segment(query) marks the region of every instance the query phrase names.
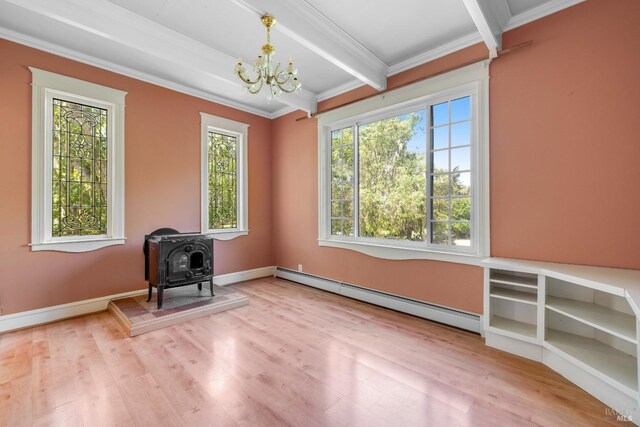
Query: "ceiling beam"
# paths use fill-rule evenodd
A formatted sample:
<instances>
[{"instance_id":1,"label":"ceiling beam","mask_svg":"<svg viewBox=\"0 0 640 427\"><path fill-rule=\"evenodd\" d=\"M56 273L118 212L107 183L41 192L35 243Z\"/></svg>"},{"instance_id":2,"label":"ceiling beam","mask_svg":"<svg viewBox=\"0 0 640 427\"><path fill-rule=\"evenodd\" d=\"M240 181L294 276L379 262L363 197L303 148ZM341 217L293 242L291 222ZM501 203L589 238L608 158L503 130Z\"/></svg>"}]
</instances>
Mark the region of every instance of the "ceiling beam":
<instances>
[{"instance_id":1,"label":"ceiling beam","mask_svg":"<svg viewBox=\"0 0 640 427\"><path fill-rule=\"evenodd\" d=\"M497 57L497 51L501 50L502 46L502 34L507 24L511 18L511 12L507 0L463 0L466 7L479 32L489 51L492 58Z\"/></svg>"},{"instance_id":2,"label":"ceiling beam","mask_svg":"<svg viewBox=\"0 0 640 427\"><path fill-rule=\"evenodd\" d=\"M88 2L80 0L4 0L4 1L110 41L122 46L151 55L168 63L199 72L211 86L211 92L227 98L238 100L242 98L242 84L233 71L237 59L218 50L145 18L106 0ZM303 91L295 95L284 96L277 101L313 114L316 110L316 95L308 91Z\"/></svg>"},{"instance_id":3,"label":"ceiling beam","mask_svg":"<svg viewBox=\"0 0 640 427\"><path fill-rule=\"evenodd\" d=\"M380 91L386 88L388 66L319 11L304 0L280 0L275 2L271 0L234 0L236 4L259 16L269 13L277 17L278 23L274 29L281 32L368 85Z\"/></svg>"}]
</instances>

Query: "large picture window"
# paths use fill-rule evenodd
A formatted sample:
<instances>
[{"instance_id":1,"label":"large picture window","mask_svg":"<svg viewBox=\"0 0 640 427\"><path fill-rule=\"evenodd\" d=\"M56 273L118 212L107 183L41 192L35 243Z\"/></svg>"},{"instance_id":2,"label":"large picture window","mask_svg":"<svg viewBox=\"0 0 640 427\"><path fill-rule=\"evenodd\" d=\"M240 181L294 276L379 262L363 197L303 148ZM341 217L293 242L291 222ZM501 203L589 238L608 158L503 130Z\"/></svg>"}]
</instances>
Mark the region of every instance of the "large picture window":
<instances>
[{"instance_id":1,"label":"large picture window","mask_svg":"<svg viewBox=\"0 0 640 427\"><path fill-rule=\"evenodd\" d=\"M320 120L320 244L356 250L375 256L400 259L429 258L475 263L486 251L488 241L488 215L484 198L487 181L486 130L486 86L478 79L410 99L411 93L400 94L400 102L393 105L393 95L389 101L372 103L381 108L366 109L366 105L359 107L359 114L334 120L335 112Z\"/></svg>"},{"instance_id":2,"label":"large picture window","mask_svg":"<svg viewBox=\"0 0 640 427\"><path fill-rule=\"evenodd\" d=\"M203 233L215 234L217 239L224 240L248 234L247 155L248 125L219 117L201 113L202 153L202 192L201 227Z\"/></svg>"},{"instance_id":3,"label":"large picture window","mask_svg":"<svg viewBox=\"0 0 640 427\"><path fill-rule=\"evenodd\" d=\"M118 90L32 68L33 96L32 240L31 245L32 250L52 250L72 252L84 252L124 242L124 100L126 93Z\"/></svg>"}]
</instances>

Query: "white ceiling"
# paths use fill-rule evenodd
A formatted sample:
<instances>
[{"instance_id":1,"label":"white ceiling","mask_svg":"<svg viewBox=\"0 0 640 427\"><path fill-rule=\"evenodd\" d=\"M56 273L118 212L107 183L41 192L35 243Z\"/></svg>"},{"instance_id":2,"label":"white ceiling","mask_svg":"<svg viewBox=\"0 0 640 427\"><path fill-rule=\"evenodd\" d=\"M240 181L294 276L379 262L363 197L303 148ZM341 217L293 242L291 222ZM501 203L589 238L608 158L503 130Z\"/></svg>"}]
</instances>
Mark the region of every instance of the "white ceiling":
<instances>
[{"instance_id":1,"label":"white ceiling","mask_svg":"<svg viewBox=\"0 0 640 427\"><path fill-rule=\"evenodd\" d=\"M575 4L582 0L396 0L355 0L338 2L333 0L164 0L0 0L0 37L15 41L180 91L269 117L274 117L295 109L314 111L317 101L368 83L379 90L385 88L387 76L482 41L490 48L497 43L499 50L502 30L513 28ZM241 55L248 64L258 55L267 35L258 18L262 12L271 12L279 20L272 34L272 43L276 48L276 58L283 63L292 54L305 91L269 103L264 96L246 95L233 72L236 58Z\"/></svg>"},{"instance_id":2,"label":"white ceiling","mask_svg":"<svg viewBox=\"0 0 640 427\"><path fill-rule=\"evenodd\" d=\"M432 1L400 0L339 1L323 0L306 0L388 65L391 65L437 47L442 44L478 32L462 0Z\"/></svg>"}]
</instances>

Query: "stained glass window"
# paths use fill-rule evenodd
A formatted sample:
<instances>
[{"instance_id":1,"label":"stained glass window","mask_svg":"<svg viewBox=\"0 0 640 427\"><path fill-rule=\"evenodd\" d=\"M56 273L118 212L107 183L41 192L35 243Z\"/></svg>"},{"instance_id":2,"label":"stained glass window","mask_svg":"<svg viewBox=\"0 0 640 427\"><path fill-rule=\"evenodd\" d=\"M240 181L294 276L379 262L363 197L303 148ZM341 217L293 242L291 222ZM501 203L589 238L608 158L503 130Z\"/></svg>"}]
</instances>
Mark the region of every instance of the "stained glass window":
<instances>
[{"instance_id":1,"label":"stained glass window","mask_svg":"<svg viewBox=\"0 0 640 427\"><path fill-rule=\"evenodd\" d=\"M107 146L108 112L104 109L53 98L52 159L52 237L107 235Z\"/></svg>"},{"instance_id":2,"label":"stained glass window","mask_svg":"<svg viewBox=\"0 0 640 427\"><path fill-rule=\"evenodd\" d=\"M238 196L237 173L237 151L238 137L217 132L208 131L208 186L209 196L208 200L209 220L208 228L212 230L221 229L233 229L238 227L237 208Z\"/></svg>"}]
</instances>

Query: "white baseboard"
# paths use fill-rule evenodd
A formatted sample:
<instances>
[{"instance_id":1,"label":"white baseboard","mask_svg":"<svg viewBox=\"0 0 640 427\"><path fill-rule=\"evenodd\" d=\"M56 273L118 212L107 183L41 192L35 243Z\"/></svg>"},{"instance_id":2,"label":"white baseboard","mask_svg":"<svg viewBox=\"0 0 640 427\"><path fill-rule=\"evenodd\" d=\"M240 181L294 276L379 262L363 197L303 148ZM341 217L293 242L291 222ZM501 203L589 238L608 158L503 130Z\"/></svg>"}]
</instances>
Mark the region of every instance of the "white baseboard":
<instances>
[{"instance_id":1,"label":"white baseboard","mask_svg":"<svg viewBox=\"0 0 640 427\"><path fill-rule=\"evenodd\" d=\"M108 304L111 300L135 296L147 293L147 288L143 289L64 304L0 316L0 333L8 332L14 330L25 328L91 313L107 310ZM235 283L274 275L274 266L254 269L226 274L214 277L214 283L220 286L224 286Z\"/></svg>"},{"instance_id":2,"label":"white baseboard","mask_svg":"<svg viewBox=\"0 0 640 427\"><path fill-rule=\"evenodd\" d=\"M24 328L82 315L106 310L110 300L124 298L138 295L146 293L146 289L127 292L85 300L32 310L6 315L0 316L0 333Z\"/></svg>"},{"instance_id":3,"label":"white baseboard","mask_svg":"<svg viewBox=\"0 0 640 427\"><path fill-rule=\"evenodd\" d=\"M275 268L274 266L265 267L248 270L226 274L222 275L214 276L213 280L215 285L221 286L225 286L231 284L255 279L269 276L273 276Z\"/></svg>"},{"instance_id":4,"label":"white baseboard","mask_svg":"<svg viewBox=\"0 0 640 427\"><path fill-rule=\"evenodd\" d=\"M482 333L480 315L412 299L367 288L295 271L276 267L275 275L278 277L338 294L380 306L438 322L477 333Z\"/></svg>"},{"instance_id":5,"label":"white baseboard","mask_svg":"<svg viewBox=\"0 0 640 427\"><path fill-rule=\"evenodd\" d=\"M488 346L539 362L542 362L542 347L538 344L523 341L518 339L488 331L485 331L485 344Z\"/></svg>"}]
</instances>

